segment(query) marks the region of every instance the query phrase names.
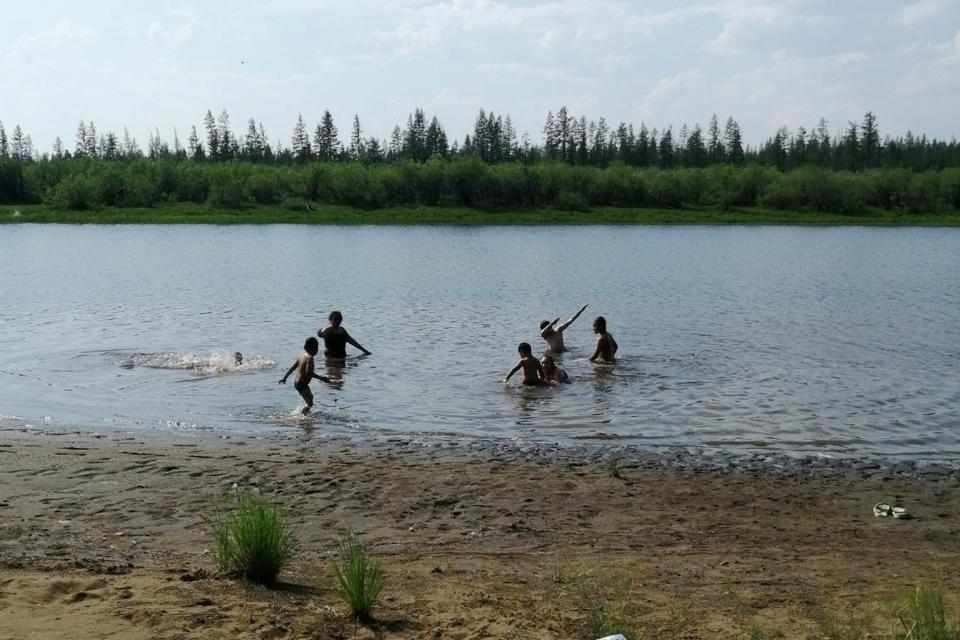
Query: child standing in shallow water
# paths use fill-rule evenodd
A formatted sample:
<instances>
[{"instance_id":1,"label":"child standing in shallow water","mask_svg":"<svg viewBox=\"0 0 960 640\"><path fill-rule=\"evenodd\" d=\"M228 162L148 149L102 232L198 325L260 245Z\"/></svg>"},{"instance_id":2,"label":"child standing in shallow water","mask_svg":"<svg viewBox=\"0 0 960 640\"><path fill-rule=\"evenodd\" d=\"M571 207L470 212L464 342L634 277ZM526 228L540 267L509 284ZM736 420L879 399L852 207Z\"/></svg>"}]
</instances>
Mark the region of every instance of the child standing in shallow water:
<instances>
[{"instance_id":1,"label":"child standing in shallow water","mask_svg":"<svg viewBox=\"0 0 960 640\"><path fill-rule=\"evenodd\" d=\"M615 355L618 349L618 345L611 334L607 331L605 318L598 315L593 324L594 333L598 336L596 348L594 353L588 361L594 363L601 362L599 363L613 364L615 361Z\"/></svg>"},{"instance_id":2,"label":"child standing in shallow water","mask_svg":"<svg viewBox=\"0 0 960 640\"><path fill-rule=\"evenodd\" d=\"M297 375L294 386L304 400L306 404L301 413L305 415L309 414L313 404L313 395L309 385L313 378L329 383L329 378L315 374L314 369L314 357L318 352L319 344L316 338L310 337L304 342L304 353L299 356L295 362L280 380L279 384L285 384L290 374L296 369Z\"/></svg>"},{"instance_id":3,"label":"child standing in shallow water","mask_svg":"<svg viewBox=\"0 0 960 640\"><path fill-rule=\"evenodd\" d=\"M543 368L539 360L532 356L532 349L529 343L523 342L518 345L518 352L520 355L520 361L509 373L503 381L505 383L519 370L523 370L521 381L523 385L530 386L543 386L548 384L545 379Z\"/></svg>"}]
</instances>

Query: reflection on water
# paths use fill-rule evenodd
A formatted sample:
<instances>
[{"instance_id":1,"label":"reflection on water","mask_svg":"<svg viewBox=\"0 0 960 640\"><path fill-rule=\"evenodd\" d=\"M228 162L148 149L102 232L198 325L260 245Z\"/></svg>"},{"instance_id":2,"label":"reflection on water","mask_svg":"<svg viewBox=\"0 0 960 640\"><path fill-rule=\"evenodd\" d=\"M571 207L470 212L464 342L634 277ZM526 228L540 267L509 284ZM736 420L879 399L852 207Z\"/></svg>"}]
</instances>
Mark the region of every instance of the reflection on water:
<instances>
[{"instance_id":1,"label":"reflection on water","mask_svg":"<svg viewBox=\"0 0 960 640\"><path fill-rule=\"evenodd\" d=\"M625 227L584 228L86 227L26 225L0 228L0 425L176 430L242 435L315 437L331 433L460 434L555 441L594 440L661 446L698 444L727 448L955 457L960 451L960 229ZM293 386L276 382L334 308L344 311L344 326L374 354L340 362L317 359L317 371L336 384L313 383L315 413L305 419L295 413L301 401ZM528 389L499 382L516 361L516 344L528 340L539 354L538 323L545 317L567 318L586 302L590 307L564 334L570 351L555 358L573 379L569 386ZM604 314L622 355L613 367L589 363L595 340L589 325L594 315ZM305 272L294 263L318 265Z\"/></svg>"}]
</instances>

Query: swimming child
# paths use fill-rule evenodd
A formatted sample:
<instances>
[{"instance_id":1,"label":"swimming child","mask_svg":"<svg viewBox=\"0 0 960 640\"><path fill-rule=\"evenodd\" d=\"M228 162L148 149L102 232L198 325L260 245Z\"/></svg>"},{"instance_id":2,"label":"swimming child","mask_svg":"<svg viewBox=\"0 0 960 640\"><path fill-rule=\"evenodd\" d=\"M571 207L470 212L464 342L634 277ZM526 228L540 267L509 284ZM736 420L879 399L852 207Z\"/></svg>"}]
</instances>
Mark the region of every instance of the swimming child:
<instances>
[{"instance_id":1,"label":"swimming child","mask_svg":"<svg viewBox=\"0 0 960 640\"><path fill-rule=\"evenodd\" d=\"M544 370L539 360L532 356L532 349L529 343L523 342L518 345L518 352L520 355L520 361L509 373L503 381L505 383L519 370L523 370L521 381L523 385L530 386L544 386L548 384L544 378Z\"/></svg>"},{"instance_id":2,"label":"swimming child","mask_svg":"<svg viewBox=\"0 0 960 640\"><path fill-rule=\"evenodd\" d=\"M540 362L544 373L544 379L549 382L554 382L562 384L570 384L570 378L563 368L557 366L552 356L548 355L541 356Z\"/></svg>"},{"instance_id":3,"label":"swimming child","mask_svg":"<svg viewBox=\"0 0 960 640\"><path fill-rule=\"evenodd\" d=\"M540 324L540 335L547 343L549 350L554 353L561 353L566 350L563 338L563 331L571 325L582 313L586 309L588 305L584 305L579 311L566 321L558 326L555 326L560 319L559 317L552 321L543 320Z\"/></svg>"},{"instance_id":4,"label":"swimming child","mask_svg":"<svg viewBox=\"0 0 960 640\"><path fill-rule=\"evenodd\" d=\"M294 386L306 403L302 413L308 415L313 405L313 395L309 387L311 380L315 378L327 383L331 382L329 378L315 374L314 369L314 356L318 353L319 344L316 338L310 337L304 342L304 353L301 354L279 382L281 384L285 384L288 377L296 369L297 375Z\"/></svg>"},{"instance_id":5,"label":"swimming child","mask_svg":"<svg viewBox=\"0 0 960 640\"><path fill-rule=\"evenodd\" d=\"M333 311L329 315L330 326L323 328L317 332L318 337L323 338L325 347L324 354L325 358L345 360L347 356L345 348L347 342L367 355L371 353L351 337L347 331L341 325L343 317L340 311Z\"/></svg>"},{"instance_id":6,"label":"swimming child","mask_svg":"<svg viewBox=\"0 0 960 640\"><path fill-rule=\"evenodd\" d=\"M604 316L599 316L594 320L593 327L594 333L598 335L597 345L594 353L589 360L591 362L599 362L611 364L615 362L615 355L618 349L618 345L611 334L606 331L606 322Z\"/></svg>"},{"instance_id":7,"label":"swimming child","mask_svg":"<svg viewBox=\"0 0 960 640\"><path fill-rule=\"evenodd\" d=\"M243 364L243 357L242 353L238 351L234 353L234 355L235 365L239 366Z\"/></svg>"}]
</instances>

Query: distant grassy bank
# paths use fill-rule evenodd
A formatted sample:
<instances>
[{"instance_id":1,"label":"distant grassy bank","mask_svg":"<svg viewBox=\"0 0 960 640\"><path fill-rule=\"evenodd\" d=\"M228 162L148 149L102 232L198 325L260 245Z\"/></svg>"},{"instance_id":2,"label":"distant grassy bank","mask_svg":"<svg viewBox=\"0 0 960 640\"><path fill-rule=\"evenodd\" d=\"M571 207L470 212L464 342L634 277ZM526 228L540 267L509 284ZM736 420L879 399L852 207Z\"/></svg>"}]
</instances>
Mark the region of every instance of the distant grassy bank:
<instances>
[{"instance_id":1,"label":"distant grassy bank","mask_svg":"<svg viewBox=\"0 0 960 640\"><path fill-rule=\"evenodd\" d=\"M490 225L643 224L855 225L898 226L960 226L960 212L929 214L906 214L877 209L857 214L846 214L811 211L791 211L750 208L723 210L710 208L668 209L648 209L604 207L586 211L566 211L548 208L520 209L486 209L450 206L426 207L396 207L368 210L344 206L312 204L309 209L294 210L273 206L256 206L240 209L220 209L205 205L176 204L152 208L129 208L113 207L83 211L60 210L44 205L9 205L0 207L0 223L129 224L352 224L401 225Z\"/></svg>"}]
</instances>

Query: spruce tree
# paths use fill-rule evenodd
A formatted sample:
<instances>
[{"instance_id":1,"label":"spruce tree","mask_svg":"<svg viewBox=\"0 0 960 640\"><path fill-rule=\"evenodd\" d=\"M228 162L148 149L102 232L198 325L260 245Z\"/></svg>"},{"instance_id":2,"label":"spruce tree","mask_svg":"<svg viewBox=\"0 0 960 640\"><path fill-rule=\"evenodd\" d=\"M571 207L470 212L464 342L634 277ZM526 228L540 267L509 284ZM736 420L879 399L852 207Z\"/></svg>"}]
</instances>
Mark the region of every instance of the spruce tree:
<instances>
[{"instance_id":1,"label":"spruce tree","mask_svg":"<svg viewBox=\"0 0 960 640\"><path fill-rule=\"evenodd\" d=\"M207 150L209 159L214 160L219 159L220 138L215 119L209 108L204 118L204 124L207 134Z\"/></svg>"},{"instance_id":2,"label":"spruce tree","mask_svg":"<svg viewBox=\"0 0 960 640\"><path fill-rule=\"evenodd\" d=\"M8 141L6 132L3 125L2 121L0 121L0 158L7 158L9 155Z\"/></svg>"},{"instance_id":3,"label":"spruce tree","mask_svg":"<svg viewBox=\"0 0 960 640\"><path fill-rule=\"evenodd\" d=\"M358 115L355 113L351 130L350 143L348 150L348 153L351 159L356 160L361 159L363 156L364 143L362 137L361 127Z\"/></svg>"},{"instance_id":4,"label":"spruce tree","mask_svg":"<svg viewBox=\"0 0 960 640\"><path fill-rule=\"evenodd\" d=\"M309 161L312 155L309 136L302 114L298 114L298 118L291 139L291 149L293 156L297 161L302 163ZM278 143L278 150L277 155L280 155L281 151Z\"/></svg>"},{"instance_id":5,"label":"spruce tree","mask_svg":"<svg viewBox=\"0 0 960 640\"><path fill-rule=\"evenodd\" d=\"M13 159L20 160L25 160L26 150L25 139L23 131L18 123L14 128L11 140L11 154Z\"/></svg>"},{"instance_id":6,"label":"spruce tree","mask_svg":"<svg viewBox=\"0 0 960 640\"><path fill-rule=\"evenodd\" d=\"M87 138L87 131L86 124L82 119L78 125L75 140L75 144L74 157L81 157L86 154Z\"/></svg>"},{"instance_id":7,"label":"spruce tree","mask_svg":"<svg viewBox=\"0 0 960 640\"><path fill-rule=\"evenodd\" d=\"M687 166L698 167L703 167L707 165L709 156L706 146L703 141L703 135L699 124L695 124L688 136L686 150L686 162Z\"/></svg>"},{"instance_id":8,"label":"spruce tree","mask_svg":"<svg viewBox=\"0 0 960 640\"><path fill-rule=\"evenodd\" d=\"M219 141L218 151L219 155L219 159L228 160L236 153L237 144L232 132L229 115L225 108L223 109L217 119L217 129Z\"/></svg>"},{"instance_id":9,"label":"spruce tree","mask_svg":"<svg viewBox=\"0 0 960 640\"><path fill-rule=\"evenodd\" d=\"M732 117L728 117L725 129L725 134L726 156L729 162L735 165L739 165L743 163L744 159L744 150L742 144L742 137L739 125Z\"/></svg>"},{"instance_id":10,"label":"spruce tree","mask_svg":"<svg viewBox=\"0 0 960 640\"><path fill-rule=\"evenodd\" d=\"M90 121L86 130L85 153L91 157L97 157L98 153L98 140L96 127L92 120Z\"/></svg>"},{"instance_id":11,"label":"spruce tree","mask_svg":"<svg viewBox=\"0 0 960 640\"><path fill-rule=\"evenodd\" d=\"M877 166L880 154L880 137L877 125L876 118L872 112L868 110L863 119L861 140L862 154L862 162L864 167L871 168Z\"/></svg>"},{"instance_id":12,"label":"spruce tree","mask_svg":"<svg viewBox=\"0 0 960 640\"><path fill-rule=\"evenodd\" d=\"M547 158L552 159L556 157L558 146L556 138L556 127L552 111L548 111L548 112L543 130L544 140L544 148Z\"/></svg>"},{"instance_id":13,"label":"spruce tree","mask_svg":"<svg viewBox=\"0 0 960 640\"><path fill-rule=\"evenodd\" d=\"M674 153L672 127L668 127L662 135L659 144L659 163L661 168L671 168L674 164Z\"/></svg>"},{"instance_id":14,"label":"spruce tree","mask_svg":"<svg viewBox=\"0 0 960 640\"><path fill-rule=\"evenodd\" d=\"M329 110L325 110L320 122L315 129L314 142L314 151L318 159L325 161L331 161L335 160L339 152L339 144L338 131L335 125L331 114Z\"/></svg>"},{"instance_id":15,"label":"spruce tree","mask_svg":"<svg viewBox=\"0 0 960 640\"><path fill-rule=\"evenodd\" d=\"M717 115L713 113L708 130L708 147L709 163L716 164L723 162L725 151L721 137Z\"/></svg>"},{"instance_id":16,"label":"spruce tree","mask_svg":"<svg viewBox=\"0 0 960 640\"><path fill-rule=\"evenodd\" d=\"M194 124L191 128L191 132L187 144L188 157L194 160L198 160L197 153L200 148L201 150L201 144ZM125 136L127 135L125 129Z\"/></svg>"},{"instance_id":17,"label":"spruce tree","mask_svg":"<svg viewBox=\"0 0 960 640\"><path fill-rule=\"evenodd\" d=\"M59 160L63 158L63 146L61 138L57 135L53 143L52 149L53 157ZM4 149L5 145L5 141L1 135L0 138L0 157L5 157ZM0 134L2 134L2 126L0 126Z\"/></svg>"}]
</instances>

